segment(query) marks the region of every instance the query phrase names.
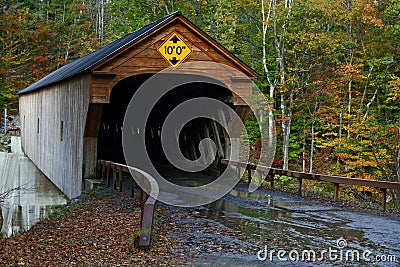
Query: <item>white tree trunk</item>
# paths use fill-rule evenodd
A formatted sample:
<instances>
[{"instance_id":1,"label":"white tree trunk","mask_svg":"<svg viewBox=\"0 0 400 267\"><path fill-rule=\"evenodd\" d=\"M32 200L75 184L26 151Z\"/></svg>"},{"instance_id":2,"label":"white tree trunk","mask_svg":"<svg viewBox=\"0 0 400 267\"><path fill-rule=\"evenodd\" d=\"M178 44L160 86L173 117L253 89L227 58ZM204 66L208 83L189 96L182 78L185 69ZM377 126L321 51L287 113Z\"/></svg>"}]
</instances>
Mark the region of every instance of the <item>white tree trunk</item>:
<instances>
[{"instance_id":1,"label":"white tree trunk","mask_svg":"<svg viewBox=\"0 0 400 267\"><path fill-rule=\"evenodd\" d=\"M371 105L375 99L378 91L378 87L377 87L373 95L373 96L367 104L366 107L366 111L363 118L362 123L362 124L366 121L368 117L369 111Z\"/></svg>"},{"instance_id":2,"label":"white tree trunk","mask_svg":"<svg viewBox=\"0 0 400 267\"><path fill-rule=\"evenodd\" d=\"M339 151L341 147L342 138L343 122L344 107L345 105L346 94L344 94L344 99L342 105L341 111L339 115L339 122L338 139L338 143L337 147ZM340 159L338 155L337 157L337 168L339 167L339 163Z\"/></svg>"},{"instance_id":3,"label":"white tree trunk","mask_svg":"<svg viewBox=\"0 0 400 267\"><path fill-rule=\"evenodd\" d=\"M277 0L270 0L269 5L268 12L266 12L265 4L264 0L261 1L262 7L263 31L263 65L270 87L270 96L273 100L278 80L282 91L280 92L281 96L282 131L283 147L282 145L283 157L283 169L287 170L289 161L289 153L290 131L292 115L291 108L293 104L293 90L290 90L289 97L289 105L287 102L285 94L285 40L280 35L278 38L277 11L276 13ZM272 81L269 74L266 56L266 40L269 21L272 13L273 21L273 39L279 67L280 75ZM285 0L285 8L287 12L285 16L284 23L280 26L283 30L283 37L287 31L287 27L294 1L295 0ZM270 127L272 127L272 123L273 115L271 110L269 116ZM271 132L274 129L270 129Z\"/></svg>"},{"instance_id":4,"label":"white tree trunk","mask_svg":"<svg viewBox=\"0 0 400 267\"><path fill-rule=\"evenodd\" d=\"M352 83L351 79L348 83L348 94L347 117L348 115L347 122L347 137L349 140L350 136L351 117L351 113L352 97L352 91L351 89Z\"/></svg>"},{"instance_id":5,"label":"white tree trunk","mask_svg":"<svg viewBox=\"0 0 400 267\"><path fill-rule=\"evenodd\" d=\"M309 172L312 173L313 171L313 158L314 152L315 136L315 120L313 117L311 128L311 140L310 157L310 161Z\"/></svg>"},{"instance_id":6,"label":"white tree trunk","mask_svg":"<svg viewBox=\"0 0 400 267\"><path fill-rule=\"evenodd\" d=\"M262 62L263 64L263 68L266 74L267 80L269 84L269 95L270 99L274 99L275 95L275 92L276 82L271 80L267 63L267 54L266 49L267 35L268 25L272 8L272 1L274 0L270 0L268 10L268 12L266 13L264 0L261 0L262 8L261 12L262 12L263 25L262 30L263 28L263 58ZM274 134L274 115L271 107L268 112L268 125L269 129L268 132L270 137L275 135ZM272 142L272 138L268 139ZM271 145L272 147L272 144L268 144Z\"/></svg>"},{"instance_id":7,"label":"white tree trunk","mask_svg":"<svg viewBox=\"0 0 400 267\"><path fill-rule=\"evenodd\" d=\"M396 166L397 181L400 182L400 149L397 149L397 160L396 165L397 167ZM398 148L400 148L400 127L398 127L397 136L398 144ZM400 121L399 119L399 124L397 125L400 125ZM400 195L400 190L399 193Z\"/></svg>"}]
</instances>

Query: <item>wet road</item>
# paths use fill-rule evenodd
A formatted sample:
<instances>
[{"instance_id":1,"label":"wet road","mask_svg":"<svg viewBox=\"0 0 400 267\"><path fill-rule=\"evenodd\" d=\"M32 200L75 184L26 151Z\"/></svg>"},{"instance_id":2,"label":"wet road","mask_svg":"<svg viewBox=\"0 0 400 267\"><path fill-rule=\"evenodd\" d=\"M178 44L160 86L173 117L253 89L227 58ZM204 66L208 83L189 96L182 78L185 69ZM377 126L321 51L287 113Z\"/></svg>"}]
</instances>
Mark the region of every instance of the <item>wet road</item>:
<instances>
[{"instance_id":1,"label":"wet road","mask_svg":"<svg viewBox=\"0 0 400 267\"><path fill-rule=\"evenodd\" d=\"M223 198L203 207L193 208L187 208L165 207L176 224L175 230L171 235L179 240L176 250L177 254L187 255L191 259L187 266L316 266L400 266L400 217L388 214L381 215L376 212L362 212L337 204L323 203L319 201L295 196L287 193L271 190L259 190L254 193L246 193L247 188L245 184L239 184L236 188Z\"/></svg>"}]
</instances>

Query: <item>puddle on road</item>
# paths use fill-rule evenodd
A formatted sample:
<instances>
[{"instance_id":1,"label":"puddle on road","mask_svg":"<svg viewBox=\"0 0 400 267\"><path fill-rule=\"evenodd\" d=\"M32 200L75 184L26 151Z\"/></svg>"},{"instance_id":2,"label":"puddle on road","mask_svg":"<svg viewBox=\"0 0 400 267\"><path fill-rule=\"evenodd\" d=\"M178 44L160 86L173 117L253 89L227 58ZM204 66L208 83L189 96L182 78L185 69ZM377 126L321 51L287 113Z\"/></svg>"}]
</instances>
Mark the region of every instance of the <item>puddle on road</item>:
<instances>
[{"instance_id":1,"label":"puddle on road","mask_svg":"<svg viewBox=\"0 0 400 267\"><path fill-rule=\"evenodd\" d=\"M206 206L205 209L199 211L201 215L218 221L231 228L239 230L248 236L251 236L263 242L268 241L291 244L296 243L308 246L314 244L320 244L328 240L335 240L341 237L337 231L339 227L345 225L347 221L336 221L321 218L318 214L310 214L307 212L295 212L277 208L272 205L269 207L243 207L229 201L223 200L218 200ZM357 237L363 236L360 231L354 231L353 235ZM329 216L334 217L334 212L331 212ZM287 205L293 205L294 203L288 202Z\"/></svg>"},{"instance_id":2,"label":"puddle on road","mask_svg":"<svg viewBox=\"0 0 400 267\"><path fill-rule=\"evenodd\" d=\"M270 206L278 208L287 209L293 209L289 207L298 207L307 206L310 210L310 206L314 206L319 205L319 203L315 201L306 201L302 200L298 201L294 200L290 200L288 199L287 201L275 200L271 195L264 193L246 192L233 189L228 193L231 195L237 197L245 198L249 198L257 200L261 200L264 203Z\"/></svg>"},{"instance_id":3,"label":"puddle on road","mask_svg":"<svg viewBox=\"0 0 400 267\"><path fill-rule=\"evenodd\" d=\"M249 192L239 191L234 189L229 192L230 195L239 197L250 198L260 200L270 200L271 196L267 194L263 194L251 192Z\"/></svg>"},{"instance_id":4,"label":"puddle on road","mask_svg":"<svg viewBox=\"0 0 400 267\"><path fill-rule=\"evenodd\" d=\"M304 250L310 249L318 251L333 249L338 249L337 244L338 239L345 239L347 245L344 250L356 250L362 253L367 250L372 251L372 256L379 255L394 255L400 260L400 219L371 213L350 211L338 205L323 203L316 200L309 200L298 197L272 191L270 193L262 191L250 193L234 189L225 197L200 208L196 209L198 216L208 218L218 222L230 228L241 232L259 243L261 249L266 244L269 249ZM178 183L188 186L199 186L208 183L209 179L188 179L180 178ZM374 264L378 266L395 266L396 263L387 265ZM363 265L362 260L356 264Z\"/></svg>"},{"instance_id":5,"label":"puddle on road","mask_svg":"<svg viewBox=\"0 0 400 267\"><path fill-rule=\"evenodd\" d=\"M372 251L374 255L378 254L385 255L395 255L398 260L400 256L400 220L366 213L351 212L314 201L292 201L288 195L288 201L281 200L275 201L267 195L233 191L231 195L243 198L253 198L258 201L265 200L268 205L262 206L242 206L229 198L216 201L198 210L199 215L215 220L230 228L237 230L259 242L260 246L267 245L269 249L278 249L297 250L311 249L319 251L330 248L337 249L337 241L343 237L347 243L345 250L357 250L361 253L366 250ZM297 207L293 210L285 208Z\"/></svg>"}]
</instances>

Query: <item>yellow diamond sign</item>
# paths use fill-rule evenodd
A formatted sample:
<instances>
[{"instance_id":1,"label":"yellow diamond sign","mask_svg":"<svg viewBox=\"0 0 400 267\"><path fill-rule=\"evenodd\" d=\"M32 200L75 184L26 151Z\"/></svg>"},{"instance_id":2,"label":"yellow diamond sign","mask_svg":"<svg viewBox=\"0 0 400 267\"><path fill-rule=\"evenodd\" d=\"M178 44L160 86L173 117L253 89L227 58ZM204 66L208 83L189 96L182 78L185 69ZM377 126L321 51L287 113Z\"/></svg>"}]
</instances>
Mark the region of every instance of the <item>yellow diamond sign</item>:
<instances>
[{"instance_id":1,"label":"yellow diamond sign","mask_svg":"<svg viewBox=\"0 0 400 267\"><path fill-rule=\"evenodd\" d=\"M158 48L158 51L166 60L173 68L175 68L184 61L187 57L192 51L184 42L180 36L175 32Z\"/></svg>"}]
</instances>

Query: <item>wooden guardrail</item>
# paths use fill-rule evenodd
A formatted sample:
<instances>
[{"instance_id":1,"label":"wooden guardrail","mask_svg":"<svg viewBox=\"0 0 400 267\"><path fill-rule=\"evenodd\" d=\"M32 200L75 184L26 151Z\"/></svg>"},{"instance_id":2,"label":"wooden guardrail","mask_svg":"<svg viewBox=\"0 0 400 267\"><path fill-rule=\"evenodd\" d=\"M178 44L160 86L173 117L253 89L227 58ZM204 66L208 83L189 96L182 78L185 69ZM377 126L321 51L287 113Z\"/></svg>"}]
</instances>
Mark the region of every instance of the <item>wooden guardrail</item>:
<instances>
[{"instance_id":1,"label":"wooden guardrail","mask_svg":"<svg viewBox=\"0 0 400 267\"><path fill-rule=\"evenodd\" d=\"M20 128L9 128L6 130L6 134L8 134L16 136L20 136L21 132Z\"/></svg>"},{"instance_id":2,"label":"wooden guardrail","mask_svg":"<svg viewBox=\"0 0 400 267\"><path fill-rule=\"evenodd\" d=\"M111 182L112 180L113 189L117 190L117 179L118 177L119 191L122 192L122 183L123 173L127 173L130 174L131 180L131 196L134 197L135 179L141 179L146 186L146 191L144 191L140 186L140 195L139 197L141 205L141 227L139 239L137 244L139 248L146 249L150 247L151 243L151 234L153 219L155 205L159 190L158 185L154 178L147 173L139 169L121 164L103 160L98 160L98 177L104 180L106 186L111 186ZM150 192L150 196L146 192Z\"/></svg>"},{"instance_id":3,"label":"wooden guardrail","mask_svg":"<svg viewBox=\"0 0 400 267\"><path fill-rule=\"evenodd\" d=\"M382 193L382 208L384 212L386 208L387 189L400 190L400 182L396 182L373 180L369 180L357 178L353 178L338 176L331 176L327 175L293 171L279 169L255 164L236 161L230 161L226 159L222 159L221 162L222 164L235 166L239 168L245 168L248 172L248 183L250 184L252 177L251 171L255 170L261 174L263 173L267 173L272 189L274 186L274 175L282 175L297 178L299 183L298 189L298 193L301 197L302 193L302 180L304 179L328 182L333 183L335 187L334 200L337 201L339 197L340 184L364 186L374 187L380 189Z\"/></svg>"}]
</instances>

